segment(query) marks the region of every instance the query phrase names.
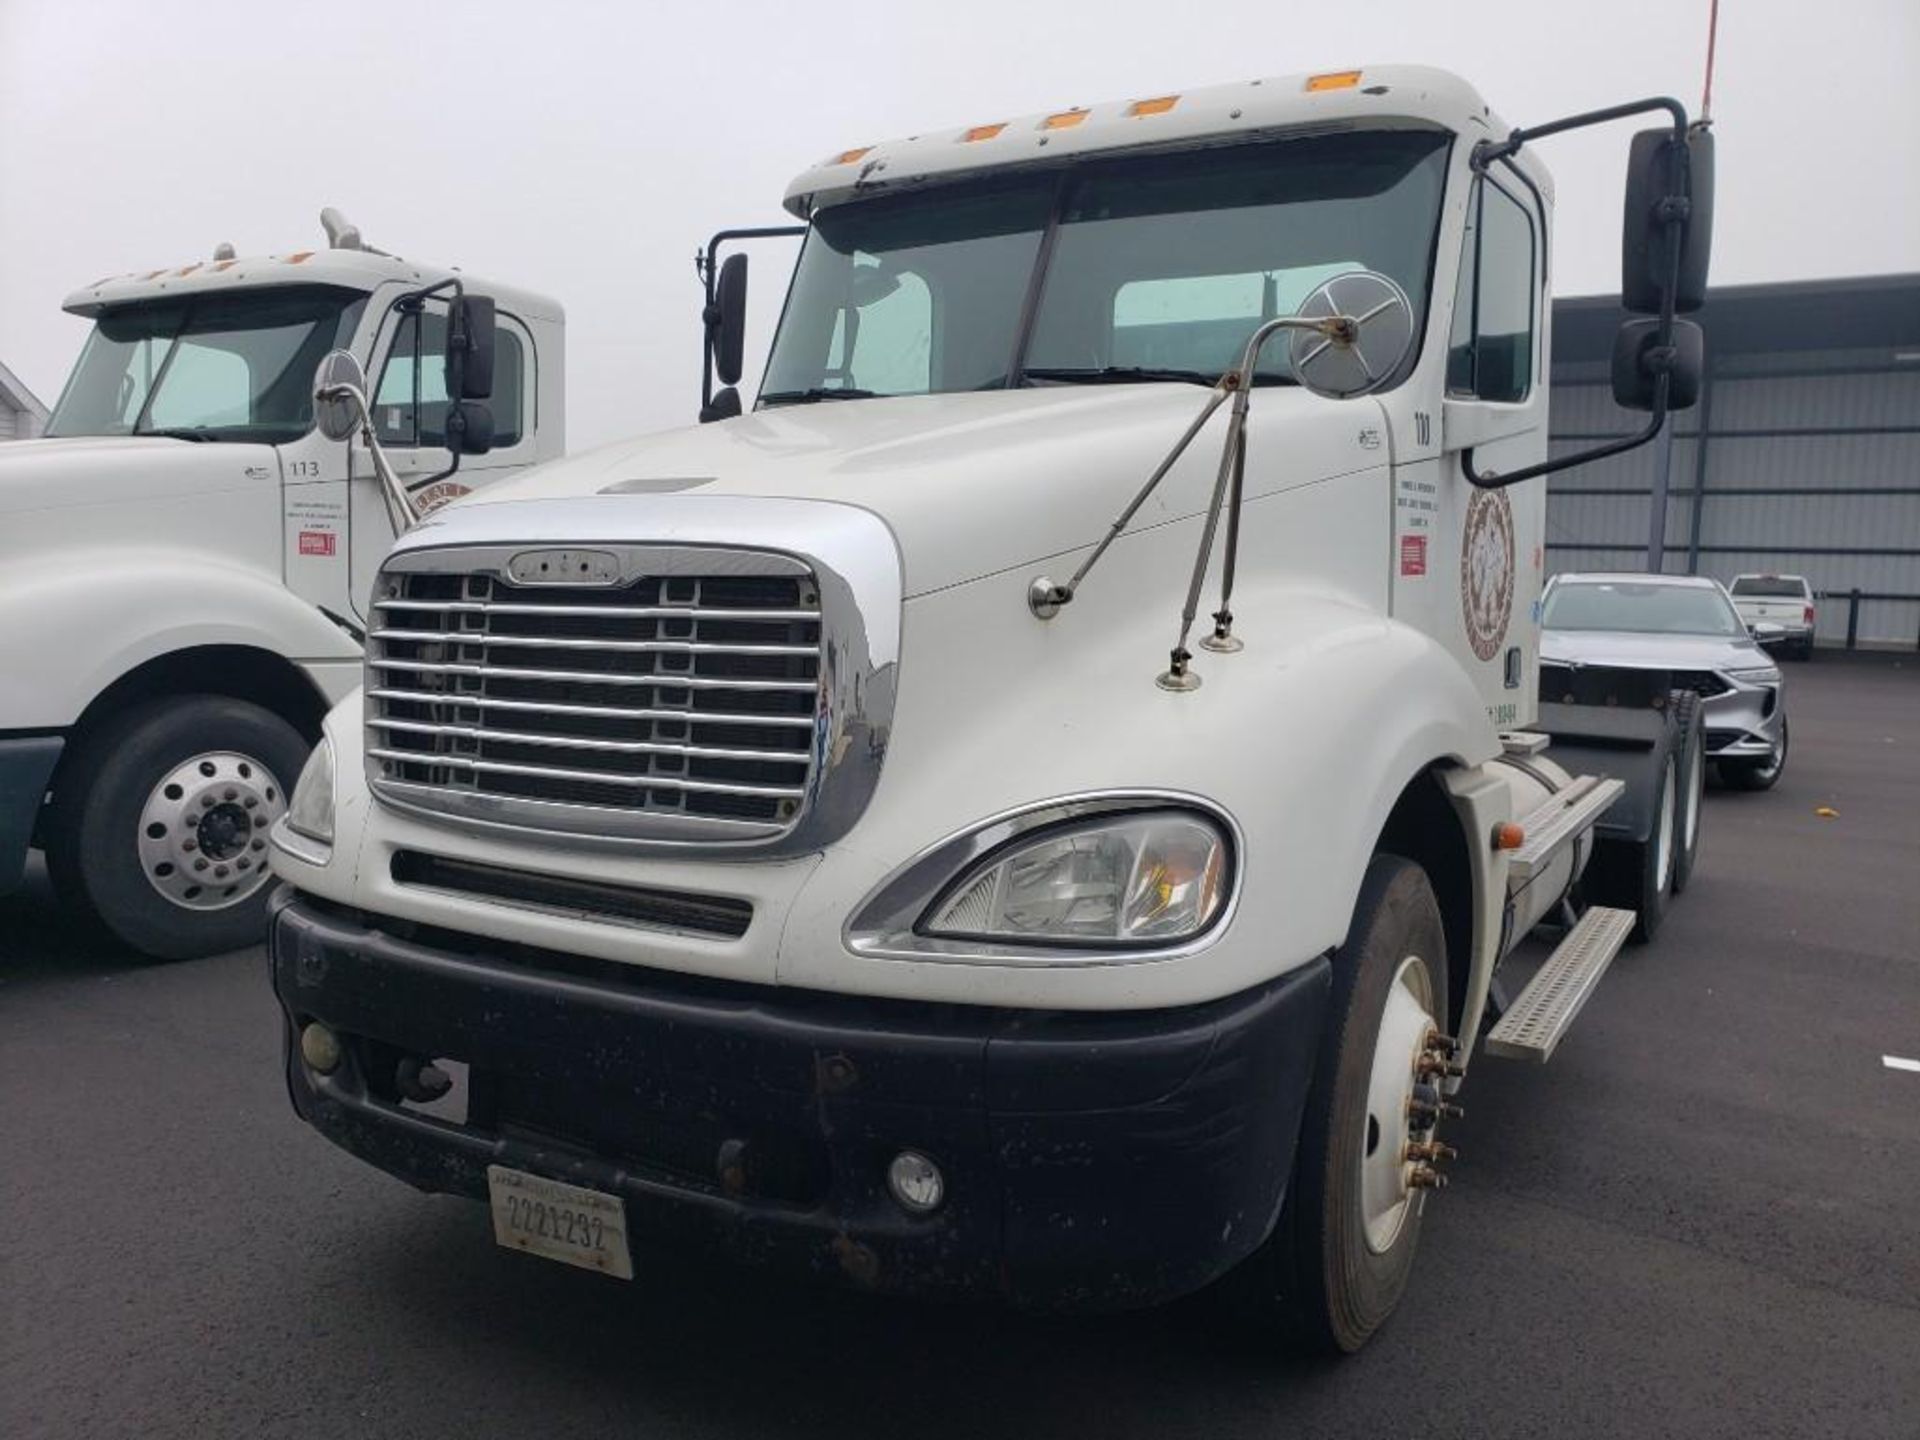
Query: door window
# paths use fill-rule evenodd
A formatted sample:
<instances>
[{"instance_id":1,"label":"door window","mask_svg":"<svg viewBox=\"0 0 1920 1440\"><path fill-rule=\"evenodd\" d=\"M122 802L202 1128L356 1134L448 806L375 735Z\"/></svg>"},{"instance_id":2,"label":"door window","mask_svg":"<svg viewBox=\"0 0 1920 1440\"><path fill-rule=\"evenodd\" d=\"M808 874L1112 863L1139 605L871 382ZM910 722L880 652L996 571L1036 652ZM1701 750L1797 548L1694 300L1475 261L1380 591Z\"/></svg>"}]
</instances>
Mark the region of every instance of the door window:
<instances>
[{"instance_id":1,"label":"door window","mask_svg":"<svg viewBox=\"0 0 1920 1440\"><path fill-rule=\"evenodd\" d=\"M445 370L446 312L430 310L402 316L374 398L376 433L383 444L409 448L444 446L448 401ZM520 443L524 427L526 372L524 348L518 336L504 322L496 327L494 387L489 403L495 423L494 449L504 449Z\"/></svg>"},{"instance_id":2,"label":"door window","mask_svg":"<svg viewBox=\"0 0 1920 1440\"><path fill-rule=\"evenodd\" d=\"M1531 214L1521 202L1483 177L1477 182L1469 211L1449 343L1448 393L1508 403L1523 401L1530 393L1537 322L1538 254Z\"/></svg>"}]
</instances>

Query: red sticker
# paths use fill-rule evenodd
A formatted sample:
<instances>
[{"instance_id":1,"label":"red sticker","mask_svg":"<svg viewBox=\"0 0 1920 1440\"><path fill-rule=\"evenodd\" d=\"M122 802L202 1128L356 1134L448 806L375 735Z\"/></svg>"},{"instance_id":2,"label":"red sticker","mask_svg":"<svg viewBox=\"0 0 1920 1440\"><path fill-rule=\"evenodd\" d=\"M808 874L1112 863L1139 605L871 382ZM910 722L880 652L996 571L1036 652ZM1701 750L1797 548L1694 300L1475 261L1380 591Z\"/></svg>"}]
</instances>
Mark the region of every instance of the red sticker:
<instances>
[{"instance_id":1,"label":"red sticker","mask_svg":"<svg viewBox=\"0 0 1920 1440\"><path fill-rule=\"evenodd\" d=\"M333 557L336 553L336 533L329 531L301 530L298 535L298 553L303 556Z\"/></svg>"},{"instance_id":2,"label":"red sticker","mask_svg":"<svg viewBox=\"0 0 1920 1440\"><path fill-rule=\"evenodd\" d=\"M1424 576L1427 572L1427 535L1403 535L1400 542L1400 576Z\"/></svg>"}]
</instances>

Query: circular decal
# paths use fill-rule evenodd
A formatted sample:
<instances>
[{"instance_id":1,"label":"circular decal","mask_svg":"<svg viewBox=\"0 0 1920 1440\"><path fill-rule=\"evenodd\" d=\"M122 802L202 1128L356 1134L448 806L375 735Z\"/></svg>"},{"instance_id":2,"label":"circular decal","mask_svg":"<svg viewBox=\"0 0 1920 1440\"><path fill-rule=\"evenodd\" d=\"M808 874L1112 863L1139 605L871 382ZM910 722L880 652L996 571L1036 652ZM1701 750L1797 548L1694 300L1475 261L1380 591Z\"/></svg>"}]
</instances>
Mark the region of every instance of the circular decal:
<instances>
[{"instance_id":1,"label":"circular decal","mask_svg":"<svg viewBox=\"0 0 1920 1440\"><path fill-rule=\"evenodd\" d=\"M1468 505L1464 527L1461 567L1461 596L1467 640L1478 660L1491 661L1499 651L1508 630L1515 580L1514 524L1510 503L1503 490L1475 490Z\"/></svg>"},{"instance_id":2,"label":"circular decal","mask_svg":"<svg viewBox=\"0 0 1920 1440\"><path fill-rule=\"evenodd\" d=\"M413 497L416 513L422 517L455 499L470 493L470 487L453 480L442 480L414 493Z\"/></svg>"}]
</instances>

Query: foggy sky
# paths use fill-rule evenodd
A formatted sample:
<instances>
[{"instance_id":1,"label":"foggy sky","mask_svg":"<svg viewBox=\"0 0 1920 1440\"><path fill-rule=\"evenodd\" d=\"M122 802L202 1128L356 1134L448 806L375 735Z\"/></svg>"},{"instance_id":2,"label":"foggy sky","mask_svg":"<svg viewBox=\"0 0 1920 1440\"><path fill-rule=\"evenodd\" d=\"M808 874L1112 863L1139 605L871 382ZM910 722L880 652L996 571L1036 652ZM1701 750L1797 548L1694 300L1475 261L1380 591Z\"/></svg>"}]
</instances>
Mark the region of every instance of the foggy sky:
<instances>
[{"instance_id":1,"label":"foggy sky","mask_svg":"<svg viewBox=\"0 0 1920 1440\"><path fill-rule=\"evenodd\" d=\"M86 329L58 308L64 295L102 276L207 258L223 239L244 256L320 245L319 207L339 205L374 246L551 293L568 309L569 448L690 421L697 405L699 295L690 256L720 226L779 223L785 182L821 156L896 135L1253 77L1392 62L1436 64L1463 73L1510 125L1662 92L1699 107L1708 0L1401 0L1185 4L1131 0L846 4L468 3L442 6L338 0L305 6L212 1L0 0L0 359L51 405ZM1920 51L1920 5L1913 0L1724 0L1713 110L1719 139L1714 283L1726 284L1920 269L1920 99L1909 86ZM1543 143L1559 191L1557 293L1616 289L1620 182L1629 124ZM763 353L784 279L785 253L755 255L753 357Z\"/></svg>"}]
</instances>

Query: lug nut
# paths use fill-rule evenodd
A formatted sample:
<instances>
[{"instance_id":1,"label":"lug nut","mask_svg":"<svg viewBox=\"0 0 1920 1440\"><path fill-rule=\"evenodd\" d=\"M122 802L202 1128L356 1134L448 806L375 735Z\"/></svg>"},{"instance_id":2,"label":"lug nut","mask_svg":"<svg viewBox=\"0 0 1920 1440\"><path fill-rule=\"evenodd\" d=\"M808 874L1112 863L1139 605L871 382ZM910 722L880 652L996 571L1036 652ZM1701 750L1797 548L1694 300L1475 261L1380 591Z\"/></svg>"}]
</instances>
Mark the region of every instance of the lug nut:
<instances>
[{"instance_id":1,"label":"lug nut","mask_svg":"<svg viewBox=\"0 0 1920 1440\"><path fill-rule=\"evenodd\" d=\"M1448 1182L1446 1176L1425 1165L1416 1165L1408 1176L1407 1183L1410 1189L1433 1189L1444 1188Z\"/></svg>"},{"instance_id":2,"label":"lug nut","mask_svg":"<svg viewBox=\"0 0 1920 1440\"><path fill-rule=\"evenodd\" d=\"M1416 1072L1423 1076L1439 1075L1449 1077L1458 1077L1464 1075L1464 1067L1430 1053L1424 1053L1416 1063Z\"/></svg>"},{"instance_id":3,"label":"lug nut","mask_svg":"<svg viewBox=\"0 0 1920 1440\"><path fill-rule=\"evenodd\" d=\"M1428 1051L1450 1058L1457 1057L1460 1049L1458 1038L1430 1029L1427 1035L1424 1048Z\"/></svg>"},{"instance_id":4,"label":"lug nut","mask_svg":"<svg viewBox=\"0 0 1920 1440\"><path fill-rule=\"evenodd\" d=\"M1415 1142L1407 1145L1404 1156L1407 1161L1413 1162L1436 1163L1457 1159L1458 1151L1455 1147L1439 1142Z\"/></svg>"}]
</instances>

